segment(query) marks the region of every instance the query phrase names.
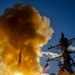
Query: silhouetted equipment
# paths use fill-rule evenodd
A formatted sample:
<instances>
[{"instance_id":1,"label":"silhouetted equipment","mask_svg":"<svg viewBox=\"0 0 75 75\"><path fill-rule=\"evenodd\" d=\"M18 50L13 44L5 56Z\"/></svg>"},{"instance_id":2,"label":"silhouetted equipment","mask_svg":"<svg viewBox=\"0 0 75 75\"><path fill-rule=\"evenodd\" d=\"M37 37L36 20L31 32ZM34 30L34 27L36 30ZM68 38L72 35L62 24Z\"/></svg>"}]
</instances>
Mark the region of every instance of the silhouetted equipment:
<instances>
[{"instance_id":1,"label":"silhouetted equipment","mask_svg":"<svg viewBox=\"0 0 75 75\"><path fill-rule=\"evenodd\" d=\"M60 43L54 46L50 46L48 49L48 50L53 48L56 49L60 49L62 51L62 55L58 57L56 57L52 59L48 59L47 62L53 60L57 59L58 58L63 57L63 63L65 64L61 64L61 63L58 65L61 69L64 68L70 73L72 74L74 72L72 68L74 65L75 67L75 62L74 61L70 55L70 54L75 52L75 51L69 51L68 48L72 43L75 39L75 38L73 38L69 40L68 39L64 37L64 33L61 33L61 38L59 42Z\"/></svg>"},{"instance_id":2,"label":"silhouetted equipment","mask_svg":"<svg viewBox=\"0 0 75 75\"><path fill-rule=\"evenodd\" d=\"M62 57L62 55L59 56L51 59L49 57L46 61L46 62L54 60L59 61L59 60L57 59Z\"/></svg>"},{"instance_id":3,"label":"silhouetted equipment","mask_svg":"<svg viewBox=\"0 0 75 75\"><path fill-rule=\"evenodd\" d=\"M62 44L56 44L58 45L48 47L48 50L53 48L58 49L60 48L58 47Z\"/></svg>"}]
</instances>

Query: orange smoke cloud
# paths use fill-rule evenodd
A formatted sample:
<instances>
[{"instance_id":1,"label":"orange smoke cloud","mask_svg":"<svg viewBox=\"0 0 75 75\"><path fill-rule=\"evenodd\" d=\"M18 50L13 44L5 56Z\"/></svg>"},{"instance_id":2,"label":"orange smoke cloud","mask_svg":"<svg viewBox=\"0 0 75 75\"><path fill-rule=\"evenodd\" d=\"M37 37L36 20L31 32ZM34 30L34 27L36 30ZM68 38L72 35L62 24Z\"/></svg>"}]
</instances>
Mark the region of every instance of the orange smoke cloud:
<instances>
[{"instance_id":1,"label":"orange smoke cloud","mask_svg":"<svg viewBox=\"0 0 75 75\"><path fill-rule=\"evenodd\" d=\"M49 19L45 18L47 17L42 17L35 8L32 7L27 5L21 4L15 4L12 8L8 8L6 9L4 14L0 16L0 50L1 54L0 54L3 58L5 63L6 63L8 68L10 69L15 66L18 62L19 58L19 52L21 51L22 55L21 53L21 62L22 72L23 70L24 74L29 75L40 75L40 73L42 70L42 69L38 61L40 57L40 47L41 47L47 43L49 39L51 39L53 31L54 32L52 28L50 27L50 23Z\"/></svg>"}]
</instances>

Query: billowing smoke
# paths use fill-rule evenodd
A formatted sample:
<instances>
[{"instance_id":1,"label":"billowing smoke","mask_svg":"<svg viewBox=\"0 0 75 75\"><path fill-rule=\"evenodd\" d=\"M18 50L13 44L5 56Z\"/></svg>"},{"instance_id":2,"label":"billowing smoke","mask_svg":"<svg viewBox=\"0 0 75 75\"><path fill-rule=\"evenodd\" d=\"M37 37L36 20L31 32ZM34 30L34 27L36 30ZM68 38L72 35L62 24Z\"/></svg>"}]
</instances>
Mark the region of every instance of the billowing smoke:
<instances>
[{"instance_id":1,"label":"billowing smoke","mask_svg":"<svg viewBox=\"0 0 75 75\"><path fill-rule=\"evenodd\" d=\"M12 75L14 71L18 71L18 70L23 72L24 74L25 75L40 75L40 74L42 70L42 69L39 63L39 59L41 55L40 50L41 47L47 43L49 39L51 39L53 31L54 32L52 28L50 26L50 20L48 18L44 17L41 16L36 9L30 6L22 4L16 4L11 8L7 8L4 13L4 14L0 16L0 55L2 58L5 64L7 65L6 70L8 69L12 73L8 75ZM21 53L21 60L20 57L20 51ZM6 75L5 73L2 75ZM19 61L20 58L20 63Z\"/></svg>"}]
</instances>

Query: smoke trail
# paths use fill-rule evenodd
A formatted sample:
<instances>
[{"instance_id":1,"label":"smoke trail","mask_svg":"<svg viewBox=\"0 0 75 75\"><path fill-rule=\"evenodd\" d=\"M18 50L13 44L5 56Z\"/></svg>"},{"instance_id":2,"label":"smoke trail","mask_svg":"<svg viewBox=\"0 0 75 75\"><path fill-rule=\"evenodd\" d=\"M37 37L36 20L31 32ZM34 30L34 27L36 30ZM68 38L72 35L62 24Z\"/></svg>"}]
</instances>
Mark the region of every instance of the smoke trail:
<instances>
[{"instance_id":1,"label":"smoke trail","mask_svg":"<svg viewBox=\"0 0 75 75\"><path fill-rule=\"evenodd\" d=\"M74 46L70 46L67 48L71 51L75 51L75 47Z\"/></svg>"},{"instance_id":2,"label":"smoke trail","mask_svg":"<svg viewBox=\"0 0 75 75\"><path fill-rule=\"evenodd\" d=\"M48 57L47 58L49 57L50 59L55 58L61 56L61 54L59 54L51 52L41 52L43 56L44 54ZM46 58L45 56L44 58Z\"/></svg>"},{"instance_id":3,"label":"smoke trail","mask_svg":"<svg viewBox=\"0 0 75 75\"><path fill-rule=\"evenodd\" d=\"M54 32L52 28L50 26L50 20L48 18L44 17L41 16L36 9L30 6L22 4L16 4L11 8L7 8L4 13L4 14L0 16L0 50L1 54L0 54L3 58L5 63L6 63L9 70L11 71L15 71L19 69L20 71L24 72L25 75L40 75L40 73L42 70L42 69L39 63L38 59L39 59L41 54L40 51L40 47L41 47L47 43L49 39L51 39L53 31ZM19 58L19 53L21 50L21 61L20 65L16 65L20 62L18 62ZM10 75L12 75L11 73Z\"/></svg>"}]
</instances>

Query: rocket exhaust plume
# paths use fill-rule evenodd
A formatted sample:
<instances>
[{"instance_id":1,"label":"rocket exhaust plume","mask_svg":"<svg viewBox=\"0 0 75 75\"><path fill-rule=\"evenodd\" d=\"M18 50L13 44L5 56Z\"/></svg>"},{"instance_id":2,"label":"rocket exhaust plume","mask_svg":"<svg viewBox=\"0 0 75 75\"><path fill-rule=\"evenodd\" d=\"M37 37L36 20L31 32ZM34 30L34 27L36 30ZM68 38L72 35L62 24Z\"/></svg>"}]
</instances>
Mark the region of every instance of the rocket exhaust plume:
<instances>
[{"instance_id":1,"label":"rocket exhaust plume","mask_svg":"<svg viewBox=\"0 0 75 75\"><path fill-rule=\"evenodd\" d=\"M22 4L16 4L11 8L7 8L4 13L4 14L0 16L0 55L2 58L2 62L6 62L4 63L8 66L6 66L6 70L8 69L11 73L11 74L8 75L11 75L13 74L12 73L12 72L17 70L19 69L24 72L24 75L40 75L40 72L42 72L42 69L39 63L39 61L38 61L41 55L40 51L40 47L44 47L42 46L45 45L52 36L53 30L50 26L50 20L48 18L44 17L41 16L36 9L30 6ZM4 70L3 75L7 75L5 72L7 71L5 71ZM20 53L21 51L21 55ZM20 59L20 63L19 61Z\"/></svg>"}]
</instances>

